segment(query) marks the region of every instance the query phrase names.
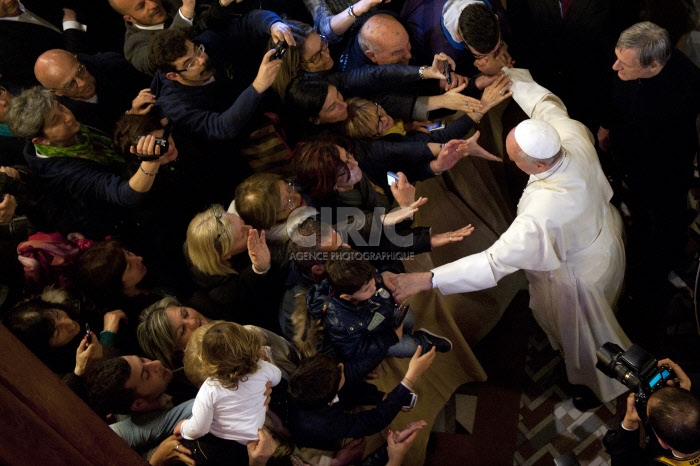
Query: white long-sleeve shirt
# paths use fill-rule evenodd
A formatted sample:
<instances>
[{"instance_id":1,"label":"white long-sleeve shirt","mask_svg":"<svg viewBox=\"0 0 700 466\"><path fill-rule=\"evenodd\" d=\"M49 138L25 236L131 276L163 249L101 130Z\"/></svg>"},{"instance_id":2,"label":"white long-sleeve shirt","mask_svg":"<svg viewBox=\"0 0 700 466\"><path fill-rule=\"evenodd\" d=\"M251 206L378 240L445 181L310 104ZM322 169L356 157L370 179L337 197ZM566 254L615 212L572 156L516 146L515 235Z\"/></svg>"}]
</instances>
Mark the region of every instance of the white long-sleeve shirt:
<instances>
[{"instance_id":1,"label":"white long-sleeve shirt","mask_svg":"<svg viewBox=\"0 0 700 466\"><path fill-rule=\"evenodd\" d=\"M181 427L181 433L184 438L190 440L198 438L208 433L220 438L237 441L242 444L258 439L258 430L263 426L265 419L266 382L270 381L274 387L281 381L281 371L275 366L263 360L259 360L257 371L248 375L247 380L239 382L236 390L222 387L218 381L209 378L202 384L196 397L192 409L192 417L183 423Z\"/></svg>"}]
</instances>

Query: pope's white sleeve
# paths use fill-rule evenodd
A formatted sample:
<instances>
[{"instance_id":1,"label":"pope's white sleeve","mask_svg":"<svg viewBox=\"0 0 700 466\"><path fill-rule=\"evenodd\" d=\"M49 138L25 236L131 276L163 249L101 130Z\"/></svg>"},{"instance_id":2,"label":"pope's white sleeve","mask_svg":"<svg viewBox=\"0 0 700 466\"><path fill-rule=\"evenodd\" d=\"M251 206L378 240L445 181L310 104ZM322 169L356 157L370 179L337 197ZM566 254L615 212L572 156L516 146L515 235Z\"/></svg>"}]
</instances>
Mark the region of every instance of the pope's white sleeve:
<instances>
[{"instance_id":1,"label":"pope's white sleeve","mask_svg":"<svg viewBox=\"0 0 700 466\"><path fill-rule=\"evenodd\" d=\"M471 255L459 260L432 270L434 274L435 283L443 294L477 291L495 286L500 279L520 269L533 270L556 270L562 265L545 224L530 215L520 215L494 244L485 251Z\"/></svg>"}]
</instances>

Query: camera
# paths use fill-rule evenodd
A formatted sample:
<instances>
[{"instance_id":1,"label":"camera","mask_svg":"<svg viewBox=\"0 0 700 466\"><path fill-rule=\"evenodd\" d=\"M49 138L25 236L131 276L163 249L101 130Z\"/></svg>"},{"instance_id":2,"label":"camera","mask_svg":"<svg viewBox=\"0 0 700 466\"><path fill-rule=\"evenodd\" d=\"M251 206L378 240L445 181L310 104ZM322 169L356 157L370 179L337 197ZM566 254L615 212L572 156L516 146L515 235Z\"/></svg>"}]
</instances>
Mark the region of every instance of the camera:
<instances>
[{"instance_id":1,"label":"camera","mask_svg":"<svg viewBox=\"0 0 700 466\"><path fill-rule=\"evenodd\" d=\"M675 379L675 373L669 368L665 366L658 367L658 360L638 345L633 345L626 351L614 343L607 342L596 351L597 359L596 368L609 377L618 380L632 391L635 395L635 403L637 411L641 418L646 422L646 407L648 400L652 393L665 386L667 381Z\"/></svg>"},{"instance_id":2,"label":"camera","mask_svg":"<svg viewBox=\"0 0 700 466\"><path fill-rule=\"evenodd\" d=\"M14 217L10 222L0 224L0 241L10 241L17 242L26 241L29 235L34 234L34 227L26 216Z\"/></svg>"},{"instance_id":3,"label":"camera","mask_svg":"<svg viewBox=\"0 0 700 466\"><path fill-rule=\"evenodd\" d=\"M8 194L16 196L20 191L21 183L20 179L14 178L3 172L0 172L0 202L2 201L2 197L6 194Z\"/></svg>"},{"instance_id":4,"label":"camera","mask_svg":"<svg viewBox=\"0 0 700 466\"><path fill-rule=\"evenodd\" d=\"M277 59L281 59L286 53L288 49L288 44L283 39L276 44L273 55L271 56L270 61Z\"/></svg>"},{"instance_id":5,"label":"camera","mask_svg":"<svg viewBox=\"0 0 700 466\"><path fill-rule=\"evenodd\" d=\"M162 155L166 154L169 148L169 143L167 137L161 138L155 137L155 146L160 147L160 154L148 155L144 155L138 154L137 156L140 161L154 161L159 159ZM137 140L137 144L140 139L145 136L140 136Z\"/></svg>"}]
</instances>

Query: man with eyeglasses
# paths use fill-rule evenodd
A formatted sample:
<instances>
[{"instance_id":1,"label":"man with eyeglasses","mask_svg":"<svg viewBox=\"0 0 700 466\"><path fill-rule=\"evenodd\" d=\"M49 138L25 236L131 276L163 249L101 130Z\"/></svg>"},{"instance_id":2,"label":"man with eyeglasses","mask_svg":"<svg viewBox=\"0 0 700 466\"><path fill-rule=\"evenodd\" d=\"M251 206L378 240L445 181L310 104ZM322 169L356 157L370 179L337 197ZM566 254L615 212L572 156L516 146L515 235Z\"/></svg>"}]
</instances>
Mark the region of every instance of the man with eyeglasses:
<instances>
[{"instance_id":1,"label":"man with eyeglasses","mask_svg":"<svg viewBox=\"0 0 700 466\"><path fill-rule=\"evenodd\" d=\"M109 0L109 3L115 11L122 15L125 23L126 31L124 46L124 56L136 69L150 76L154 74L157 68L148 61L148 43L152 36L161 30L170 28L188 31L192 28L195 11L196 0L167 0L165 5L162 0Z\"/></svg>"},{"instance_id":2,"label":"man with eyeglasses","mask_svg":"<svg viewBox=\"0 0 700 466\"><path fill-rule=\"evenodd\" d=\"M614 50L617 59L608 63L615 73L606 107L597 135L600 147L612 163L611 171L619 182L615 185L616 193L629 210L632 221L627 230L627 249L630 266L627 281L628 293L644 310L654 316L667 307L673 293L668 281L669 272L677 267L684 267L694 261L686 255L689 222L687 208L688 192L694 185L694 162L698 149L696 120L700 112L700 70L689 58L674 46L667 31L654 23L646 21L632 25L621 33Z\"/></svg>"},{"instance_id":3,"label":"man with eyeglasses","mask_svg":"<svg viewBox=\"0 0 700 466\"><path fill-rule=\"evenodd\" d=\"M78 121L88 126L99 129L108 134L113 133L115 122L126 112L137 114L147 112L156 100L148 88L148 78L134 69L121 55L111 52L94 55L74 55L62 49L53 49L42 54L37 60L34 68L36 79L47 89L58 97L59 102L71 110Z\"/></svg>"},{"instance_id":4,"label":"man with eyeglasses","mask_svg":"<svg viewBox=\"0 0 700 466\"><path fill-rule=\"evenodd\" d=\"M452 45L472 53L474 60L473 65L482 75L491 76L498 74L503 66L512 66L512 61L508 52L508 46L504 40L501 29L499 17L492 9L480 0L451 0L446 3L442 13L442 19L446 33Z\"/></svg>"},{"instance_id":5,"label":"man with eyeglasses","mask_svg":"<svg viewBox=\"0 0 700 466\"><path fill-rule=\"evenodd\" d=\"M278 59L271 60L274 50L270 50L262 56L237 50L240 55L247 55L249 60L255 60L259 67L255 76L241 62L230 55L232 47L213 41L197 44L189 40L183 31L170 29L156 34L150 42L149 59L159 69L150 87L157 98L156 109L172 121L182 134L190 137L195 144L210 154L227 154L227 157L218 157L216 162L222 171L226 171L224 167L231 169L227 176L235 175L239 182L247 175L248 169L242 158L234 156L240 143L239 136L252 125L264 92L270 87L278 72L282 61ZM284 40L291 45L295 44L289 28L274 13L256 9L246 15L237 29L241 39L237 44L256 44L255 39L266 42L272 36L275 41ZM227 185L236 186L235 180L228 178ZM204 34L198 37L203 41L212 38Z\"/></svg>"}]
</instances>

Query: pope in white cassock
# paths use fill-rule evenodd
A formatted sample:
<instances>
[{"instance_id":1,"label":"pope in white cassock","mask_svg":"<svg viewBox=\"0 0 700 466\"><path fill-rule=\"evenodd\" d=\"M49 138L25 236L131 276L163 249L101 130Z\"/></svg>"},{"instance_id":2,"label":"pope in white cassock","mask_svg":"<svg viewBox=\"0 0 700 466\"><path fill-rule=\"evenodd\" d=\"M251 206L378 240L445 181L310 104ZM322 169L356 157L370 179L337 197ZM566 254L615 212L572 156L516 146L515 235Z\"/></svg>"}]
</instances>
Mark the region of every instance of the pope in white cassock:
<instances>
[{"instance_id":1,"label":"pope in white cassock","mask_svg":"<svg viewBox=\"0 0 700 466\"><path fill-rule=\"evenodd\" d=\"M631 343L617 322L613 310L621 289L625 266L624 248L621 237L622 223L618 212L609 202L613 193L598 160L592 135L581 122L570 119L562 101L546 89L535 83L527 70L511 68L505 72L511 78L513 98L531 119L521 123L507 135L506 149L511 160L530 177L518 205L517 217L505 233L488 249L434 269L430 272L399 275L393 281L397 301L423 290L437 287L444 294L467 292L494 287L501 278L520 269L524 270L529 281L530 306L537 321L547 334L553 346L563 352L569 382L588 386L605 403L627 391L621 383L607 377L595 368L597 348L610 341L627 350Z\"/></svg>"}]
</instances>

